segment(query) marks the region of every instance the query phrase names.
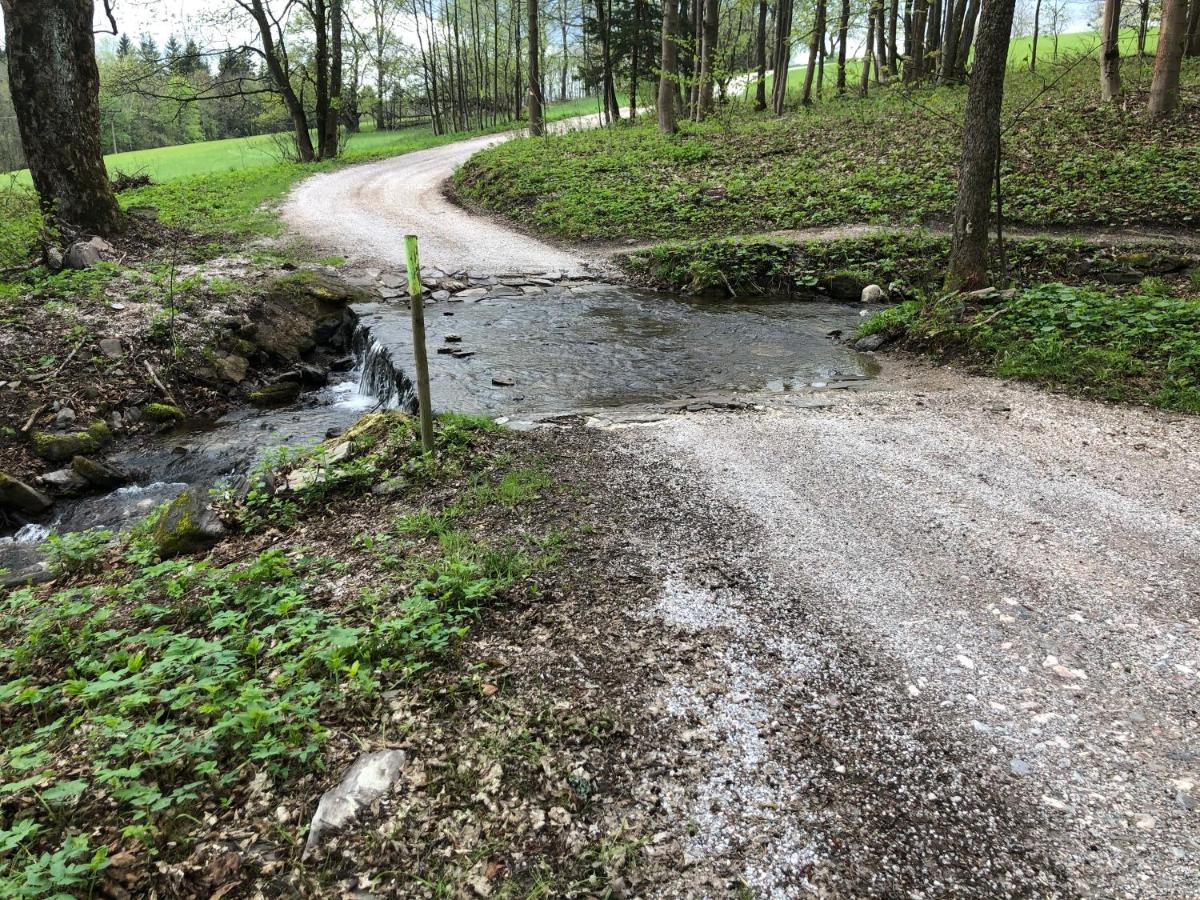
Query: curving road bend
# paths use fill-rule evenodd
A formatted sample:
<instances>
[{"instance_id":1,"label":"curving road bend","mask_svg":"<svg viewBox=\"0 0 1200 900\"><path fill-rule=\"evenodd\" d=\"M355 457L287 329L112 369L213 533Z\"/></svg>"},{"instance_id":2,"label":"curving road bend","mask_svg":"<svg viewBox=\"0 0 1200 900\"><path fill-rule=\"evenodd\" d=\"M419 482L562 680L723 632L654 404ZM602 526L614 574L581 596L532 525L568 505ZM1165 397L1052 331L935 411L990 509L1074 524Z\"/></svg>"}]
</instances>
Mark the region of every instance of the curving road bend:
<instances>
[{"instance_id":1,"label":"curving road bend","mask_svg":"<svg viewBox=\"0 0 1200 900\"><path fill-rule=\"evenodd\" d=\"M404 268L404 235L420 235L422 264L449 272L468 271L488 274L558 272L572 277L598 273L603 263L577 251L561 249L520 233L487 218L472 215L445 198L442 186L458 167L478 151L521 135L521 130L469 139L402 155L376 163L353 166L307 179L292 191L281 212L292 231L320 247L358 259ZM555 132L597 126L597 115L566 119L548 126Z\"/></svg>"}]
</instances>

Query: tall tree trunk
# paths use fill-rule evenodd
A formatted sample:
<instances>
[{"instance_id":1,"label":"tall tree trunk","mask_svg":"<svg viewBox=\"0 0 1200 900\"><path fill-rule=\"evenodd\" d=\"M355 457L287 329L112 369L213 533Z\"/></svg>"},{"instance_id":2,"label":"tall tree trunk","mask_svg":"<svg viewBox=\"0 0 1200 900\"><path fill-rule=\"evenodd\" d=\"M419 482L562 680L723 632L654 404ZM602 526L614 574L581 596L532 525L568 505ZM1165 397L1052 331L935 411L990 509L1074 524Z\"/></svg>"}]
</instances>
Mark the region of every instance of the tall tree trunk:
<instances>
[{"instance_id":1,"label":"tall tree trunk","mask_svg":"<svg viewBox=\"0 0 1200 900\"><path fill-rule=\"evenodd\" d=\"M814 12L814 22L811 30L801 102L805 107L812 104L812 88L816 72L819 43L822 39L823 25L824 0L818 0Z\"/></svg>"},{"instance_id":2,"label":"tall tree trunk","mask_svg":"<svg viewBox=\"0 0 1200 900\"><path fill-rule=\"evenodd\" d=\"M679 0L664 0L661 45L661 62L657 101L657 111L659 130L666 135L674 134L677 129L677 115L676 100L678 80L678 64Z\"/></svg>"},{"instance_id":3,"label":"tall tree trunk","mask_svg":"<svg viewBox=\"0 0 1200 900\"><path fill-rule=\"evenodd\" d=\"M891 0L887 42L888 52L888 74L890 79L895 79L898 75L897 29L899 16L899 0Z\"/></svg>"},{"instance_id":4,"label":"tall tree trunk","mask_svg":"<svg viewBox=\"0 0 1200 900\"><path fill-rule=\"evenodd\" d=\"M774 63L773 110L776 115L782 115L786 106L791 50L791 35L794 6L793 0L778 0L776 18Z\"/></svg>"},{"instance_id":5,"label":"tall tree trunk","mask_svg":"<svg viewBox=\"0 0 1200 900\"><path fill-rule=\"evenodd\" d=\"M756 57L756 66L757 72L754 109L758 111L766 110L766 94L765 85L767 60L766 43L767 0L759 0ZM1200 0L1195 1L1200 5Z\"/></svg>"},{"instance_id":6,"label":"tall tree trunk","mask_svg":"<svg viewBox=\"0 0 1200 900\"><path fill-rule=\"evenodd\" d=\"M630 75L630 121L636 120L638 107L639 75L641 37L644 0L633 0L634 17Z\"/></svg>"},{"instance_id":7,"label":"tall tree trunk","mask_svg":"<svg viewBox=\"0 0 1200 900\"><path fill-rule=\"evenodd\" d=\"M540 71L540 31L538 15L539 0L528 0L527 40L528 46L528 97L527 101L529 134L536 137L544 134L544 125L541 78Z\"/></svg>"},{"instance_id":8,"label":"tall tree trunk","mask_svg":"<svg viewBox=\"0 0 1200 900\"><path fill-rule=\"evenodd\" d=\"M93 3L89 0L0 0L4 15L9 77L13 105L25 155L44 214L68 231L108 235L121 230L122 215L107 177L100 137L99 80L93 33Z\"/></svg>"},{"instance_id":9,"label":"tall tree trunk","mask_svg":"<svg viewBox=\"0 0 1200 900\"><path fill-rule=\"evenodd\" d=\"M1154 72L1148 104L1148 113L1154 117L1164 116L1173 112L1179 105L1180 83L1180 72L1187 34L1187 15L1186 0L1164 0Z\"/></svg>"},{"instance_id":10,"label":"tall tree trunk","mask_svg":"<svg viewBox=\"0 0 1200 900\"><path fill-rule=\"evenodd\" d=\"M1200 56L1200 0L1192 0L1188 15L1188 25L1187 29L1188 35L1186 52L1189 57Z\"/></svg>"},{"instance_id":11,"label":"tall tree trunk","mask_svg":"<svg viewBox=\"0 0 1200 900\"><path fill-rule=\"evenodd\" d=\"M560 71L560 101L567 101L569 60L568 53L568 33L566 0L560 0L560 26L562 53L562 61Z\"/></svg>"},{"instance_id":12,"label":"tall tree trunk","mask_svg":"<svg viewBox=\"0 0 1200 900\"><path fill-rule=\"evenodd\" d=\"M318 143L317 155L319 159L325 159L329 157L328 136L325 125L330 111L329 92L329 62L327 8L327 0L311 0L308 6L313 22L315 40L313 65L315 69L315 107L314 126L317 131Z\"/></svg>"},{"instance_id":13,"label":"tall tree trunk","mask_svg":"<svg viewBox=\"0 0 1200 900\"><path fill-rule=\"evenodd\" d=\"M1139 21L1137 37L1137 53L1140 58L1146 56L1146 45L1149 19L1150 9L1150 0L1140 0L1139 9Z\"/></svg>"},{"instance_id":14,"label":"tall tree trunk","mask_svg":"<svg viewBox=\"0 0 1200 900\"><path fill-rule=\"evenodd\" d=\"M860 95L865 98L868 94L871 69L874 58L874 51L873 47L875 36L876 18L873 14L868 16L868 28L860 78Z\"/></svg>"},{"instance_id":15,"label":"tall tree trunk","mask_svg":"<svg viewBox=\"0 0 1200 900\"><path fill-rule=\"evenodd\" d=\"M696 121L703 121L713 107L714 69L716 54L716 47L719 35L718 26L718 0L704 0L702 14L702 43L699 102L696 115Z\"/></svg>"},{"instance_id":16,"label":"tall tree trunk","mask_svg":"<svg viewBox=\"0 0 1200 900\"><path fill-rule=\"evenodd\" d=\"M959 184L954 216L951 256L947 276L947 287L952 290L972 290L987 285L987 267L988 230L991 190L997 169L1000 137L1000 121L1008 52L1015 0L985 0L981 16L975 59L965 111L961 145Z\"/></svg>"},{"instance_id":17,"label":"tall tree trunk","mask_svg":"<svg viewBox=\"0 0 1200 900\"><path fill-rule=\"evenodd\" d=\"M937 60L936 54L940 46L942 7L942 0L929 0L924 41L925 66L922 71L923 75L932 73L936 70Z\"/></svg>"},{"instance_id":18,"label":"tall tree trunk","mask_svg":"<svg viewBox=\"0 0 1200 900\"><path fill-rule=\"evenodd\" d=\"M876 69L876 76L878 81L886 81L888 74L888 54L886 42L886 22L884 0L877 0L874 9L876 24L875 30L876 34L875 53L877 62Z\"/></svg>"},{"instance_id":19,"label":"tall tree trunk","mask_svg":"<svg viewBox=\"0 0 1200 900\"><path fill-rule=\"evenodd\" d=\"M1106 102L1119 102L1121 95L1119 35L1121 10L1121 0L1104 0L1102 19L1101 84L1101 99Z\"/></svg>"},{"instance_id":20,"label":"tall tree trunk","mask_svg":"<svg viewBox=\"0 0 1200 900\"><path fill-rule=\"evenodd\" d=\"M596 5L598 17L597 22L601 40L602 72L602 92L606 123L617 121L621 119L619 104L616 97L611 55L611 43L610 24L606 9L606 0L596 0Z\"/></svg>"},{"instance_id":21,"label":"tall tree trunk","mask_svg":"<svg viewBox=\"0 0 1200 900\"><path fill-rule=\"evenodd\" d=\"M836 91L840 95L846 93L846 76L847 42L850 13L850 0L842 0L839 24L838 39L839 43Z\"/></svg>"},{"instance_id":22,"label":"tall tree trunk","mask_svg":"<svg viewBox=\"0 0 1200 900\"><path fill-rule=\"evenodd\" d=\"M240 5L247 10L255 21L263 48L265 64L272 81L292 119L298 158L301 162L312 162L315 157L307 115L303 104L291 84L290 74L285 65L285 55L275 42L273 29L262 0L239 0ZM18 0L3 0L14 4Z\"/></svg>"},{"instance_id":23,"label":"tall tree trunk","mask_svg":"<svg viewBox=\"0 0 1200 900\"><path fill-rule=\"evenodd\" d=\"M927 9L925 0L914 0L912 19L909 38L911 49L910 57L905 67L905 74L904 78L906 82L916 82L922 78L924 67L924 50L925 46L924 37Z\"/></svg>"},{"instance_id":24,"label":"tall tree trunk","mask_svg":"<svg viewBox=\"0 0 1200 900\"><path fill-rule=\"evenodd\" d=\"M980 9L980 0L969 0L967 10L963 21L962 32L959 38L955 70L959 79L965 78L969 59Z\"/></svg>"},{"instance_id":25,"label":"tall tree trunk","mask_svg":"<svg viewBox=\"0 0 1200 900\"><path fill-rule=\"evenodd\" d=\"M1040 10L1042 0L1036 0L1034 14L1034 18L1031 45L1030 68L1030 72L1036 72L1037 57L1037 53L1040 30Z\"/></svg>"},{"instance_id":26,"label":"tall tree trunk","mask_svg":"<svg viewBox=\"0 0 1200 900\"><path fill-rule=\"evenodd\" d=\"M330 0L329 11L331 36L330 57L329 101L324 126L326 133L326 150L329 156L337 156L339 151L339 118L343 88L343 17L342 0Z\"/></svg>"},{"instance_id":27,"label":"tall tree trunk","mask_svg":"<svg viewBox=\"0 0 1200 900\"><path fill-rule=\"evenodd\" d=\"M940 77L943 82L953 82L957 80L956 66L958 41L960 36L962 21L965 16L967 0L947 0L947 12L942 41L942 52L940 72Z\"/></svg>"},{"instance_id":28,"label":"tall tree trunk","mask_svg":"<svg viewBox=\"0 0 1200 900\"><path fill-rule=\"evenodd\" d=\"M690 118L695 118L699 107L700 89L701 51L703 40L702 34L703 20L703 0L693 0L692 7L693 43L691 49L691 66L690 70L691 82L689 93L688 113Z\"/></svg>"}]
</instances>

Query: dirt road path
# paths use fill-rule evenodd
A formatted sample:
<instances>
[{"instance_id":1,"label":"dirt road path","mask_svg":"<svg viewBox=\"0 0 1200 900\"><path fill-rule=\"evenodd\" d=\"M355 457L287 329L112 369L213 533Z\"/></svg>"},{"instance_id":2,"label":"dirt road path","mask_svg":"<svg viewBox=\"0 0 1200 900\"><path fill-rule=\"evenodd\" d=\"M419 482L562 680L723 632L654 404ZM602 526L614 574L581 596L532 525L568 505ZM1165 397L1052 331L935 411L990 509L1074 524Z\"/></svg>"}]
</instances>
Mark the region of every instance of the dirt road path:
<instances>
[{"instance_id":1,"label":"dirt road path","mask_svg":"<svg viewBox=\"0 0 1200 900\"><path fill-rule=\"evenodd\" d=\"M744 882L756 897L800 897L819 889L835 896L1019 896L1192 897L1200 893L1200 753L1196 725L1200 710L1200 421L1100 405L933 370L892 373L891 389L838 395L828 407L781 402L761 413L693 413L623 432L606 465L620 474L620 529L657 570L658 583L640 614L659 623L668 639L651 653L658 685L653 717L675 724L659 795L690 864L663 875L662 897Z\"/></svg>"},{"instance_id":2,"label":"dirt road path","mask_svg":"<svg viewBox=\"0 0 1200 900\"><path fill-rule=\"evenodd\" d=\"M399 156L376 163L353 166L305 180L291 193L281 213L291 229L320 247L346 255L404 269L404 234L414 233L420 235L422 264L449 272L464 271L490 274L552 272L581 276L602 271L601 257L558 248L482 217L473 216L444 197L443 185L458 167L478 151L521 134L506 131ZM584 116L553 123L550 128L558 131L596 126L597 116Z\"/></svg>"}]
</instances>

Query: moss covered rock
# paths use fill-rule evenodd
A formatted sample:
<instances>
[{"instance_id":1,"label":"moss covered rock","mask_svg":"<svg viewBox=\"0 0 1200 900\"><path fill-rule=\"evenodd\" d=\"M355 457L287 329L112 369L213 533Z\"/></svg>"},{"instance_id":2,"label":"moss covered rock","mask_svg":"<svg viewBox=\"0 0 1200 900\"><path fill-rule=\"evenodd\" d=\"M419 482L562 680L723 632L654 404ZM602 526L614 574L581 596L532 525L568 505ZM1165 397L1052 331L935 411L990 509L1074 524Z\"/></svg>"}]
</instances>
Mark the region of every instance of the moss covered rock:
<instances>
[{"instance_id":1,"label":"moss covered rock","mask_svg":"<svg viewBox=\"0 0 1200 900\"><path fill-rule=\"evenodd\" d=\"M182 409L175 405L162 403L147 403L142 408L142 413L145 419L152 422L163 423L183 421L186 417Z\"/></svg>"},{"instance_id":2,"label":"moss covered rock","mask_svg":"<svg viewBox=\"0 0 1200 900\"><path fill-rule=\"evenodd\" d=\"M207 498L202 492L189 488L175 498L159 518L154 531L154 540L160 556L164 559L201 551L215 544L225 534L225 528L209 504Z\"/></svg>"},{"instance_id":3,"label":"moss covered rock","mask_svg":"<svg viewBox=\"0 0 1200 900\"><path fill-rule=\"evenodd\" d=\"M67 461L76 456L87 456L100 451L112 441L112 433L104 422L98 420L91 423L85 431L65 433L47 432L34 432L29 436L34 452L41 458L55 462Z\"/></svg>"},{"instance_id":4,"label":"moss covered rock","mask_svg":"<svg viewBox=\"0 0 1200 900\"><path fill-rule=\"evenodd\" d=\"M248 394L248 400L253 404L260 407L276 407L286 405L295 401L300 394L301 386L299 382L286 381L265 386Z\"/></svg>"}]
</instances>

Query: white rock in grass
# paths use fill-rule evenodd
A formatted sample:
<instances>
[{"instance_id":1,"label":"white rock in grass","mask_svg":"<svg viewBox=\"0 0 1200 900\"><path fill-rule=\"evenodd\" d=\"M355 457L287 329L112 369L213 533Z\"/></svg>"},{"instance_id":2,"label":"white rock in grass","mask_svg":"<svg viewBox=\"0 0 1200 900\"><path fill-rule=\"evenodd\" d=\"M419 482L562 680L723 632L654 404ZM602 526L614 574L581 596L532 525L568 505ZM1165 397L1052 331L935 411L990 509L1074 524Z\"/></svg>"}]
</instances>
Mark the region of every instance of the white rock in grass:
<instances>
[{"instance_id":1,"label":"white rock in grass","mask_svg":"<svg viewBox=\"0 0 1200 900\"><path fill-rule=\"evenodd\" d=\"M861 296L861 302L866 303L878 303L886 300L887 295L885 290L879 284L868 284L862 289Z\"/></svg>"},{"instance_id":2,"label":"white rock in grass","mask_svg":"<svg viewBox=\"0 0 1200 900\"><path fill-rule=\"evenodd\" d=\"M311 821L303 857L308 858L320 845L326 836L343 828L355 819L368 807L387 793L395 783L406 761L406 754L399 750L387 750L363 755L353 763L337 786L324 793Z\"/></svg>"}]
</instances>

